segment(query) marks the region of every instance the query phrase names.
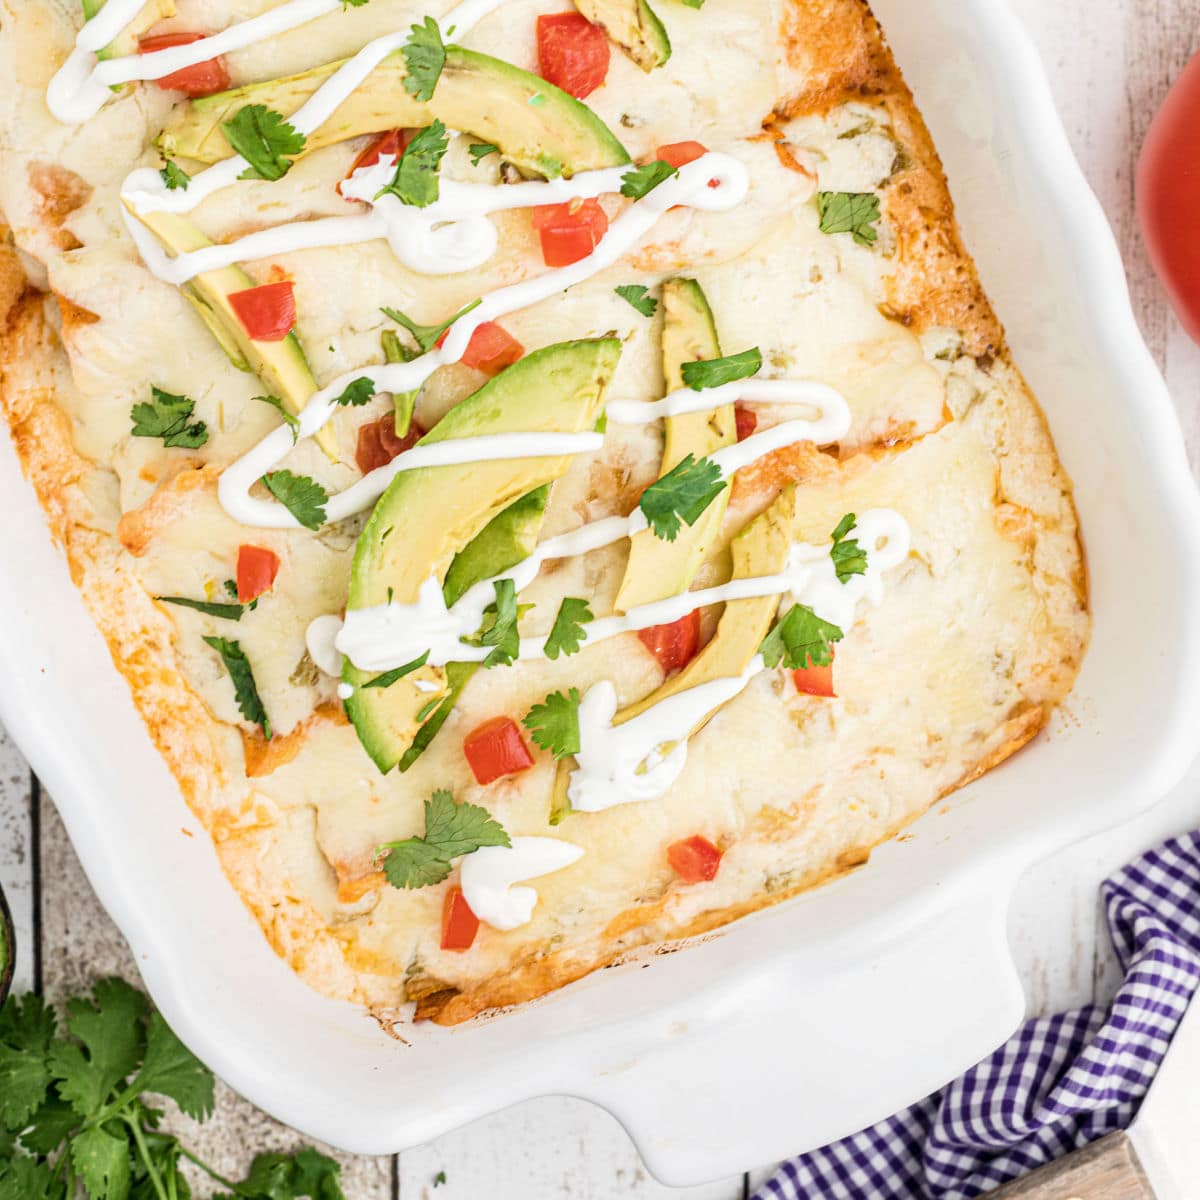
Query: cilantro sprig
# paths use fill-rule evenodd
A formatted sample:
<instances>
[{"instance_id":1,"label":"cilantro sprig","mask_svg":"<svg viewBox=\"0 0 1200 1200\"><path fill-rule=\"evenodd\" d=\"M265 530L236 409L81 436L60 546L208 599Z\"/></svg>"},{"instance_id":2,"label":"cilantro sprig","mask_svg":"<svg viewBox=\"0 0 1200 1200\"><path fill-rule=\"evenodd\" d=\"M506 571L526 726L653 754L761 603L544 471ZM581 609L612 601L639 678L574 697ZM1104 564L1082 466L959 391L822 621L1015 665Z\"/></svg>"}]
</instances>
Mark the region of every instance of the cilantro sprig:
<instances>
[{"instance_id":1,"label":"cilantro sprig","mask_svg":"<svg viewBox=\"0 0 1200 1200\"><path fill-rule=\"evenodd\" d=\"M574 597L565 597L562 602L545 645L545 656L555 661L561 654L568 656L579 652L586 636L583 626L592 622L595 618L586 600Z\"/></svg>"},{"instance_id":2,"label":"cilantro sprig","mask_svg":"<svg viewBox=\"0 0 1200 1200\"><path fill-rule=\"evenodd\" d=\"M817 192L820 231L827 234L850 233L857 244L870 247L878 241L878 231L875 225L881 218L880 197L874 193Z\"/></svg>"},{"instance_id":3,"label":"cilantro sprig","mask_svg":"<svg viewBox=\"0 0 1200 1200\"><path fill-rule=\"evenodd\" d=\"M499 147L494 144L488 143L472 143L468 146L468 150L473 166L477 166L486 158L493 154L499 153Z\"/></svg>"},{"instance_id":4,"label":"cilantro sprig","mask_svg":"<svg viewBox=\"0 0 1200 1200\"><path fill-rule=\"evenodd\" d=\"M495 599L484 611L484 624L477 640L478 645L492 648L481 664L486 668L512 664L520 653L520 639L517 625L520 616L514 580L504 578L496 580L494 584Z\"/></svg>"},{"instance_id":5,"label":"cilantro sprig","mask_svg":"<svg viewBox=\"0 0 1200 1200\"><path fill-rule=\"evenodd\" d=\"M427 353L434 347L438 340L451 326L481 303L481 299L476 299L464 307L440 324L434 325L421 325L414 321L400 310L385 306L380 309L388 317L402 326L411 334L421 353Z\"/></svg>"},{"instance_id":6,"label":"cilantro sprig","mask_svg":"<svg viewBox=\"0 0 1200 1200\"><path fill-rule=\"evenodd\" d=\"M160 1126L165 1113L151 1098L172 1099L186 1115L203 1122L214 1110L214 1078L207 1068L186 1048L141 993L120 979L101 979L89 995L68 1001L63 1029L54 1010L33 994L10 998L0 1009L0 1196L7 1200L68 1200L84 1190L92 1200L181 1200L193 1194L181 1168L185 1158L216 1181L224 1200L346 1200L339 1181L340 1165L309 1147L294 1155L266 1154L256 1157L244 1181L225 1179Z\"/></svg>"},{"instance_id":7,"label":"cilantro sprig","mask_svg":"<svg viewBox=\"0 0 1200 1200\"><path fill-rule=\"evenodd\" d=\"M683 363L681 369L681 375L685 385L694 390L704 390L754 376L762 369L762 354L758 347L754 347L735 355Z\"/></svg>"},{"instance_id":8,"label":"cilantro sprig","mask_svg":"<svg viewBox=\"0 0 1200 1200\"><path fill-rule=\"evenodd\" d=\"M235 621L239 621L248 606L238 603L218 603L196 600L186 597L167 595L160 595L153 597L156 601L194 610L206 615Z\"/></svg>"},{"instance_id":9,"label":"cilantro sprig","mask_svg":"<svg viewBox=\"0 0 1200 1200\"><path fill-rule=\"evenodd\" d=\"M866 574L867 566L867 554L857 539L848 536L857 528L855 514L847 513L831 534L832 543L830 553L838 579L843 585L854 575Z\"/></svg>"},{"instance_id":10,"label":"cilantro sprig","mask_svg":"<svg viewBox=\"0 0 1200 1200\"><path fill-rule=\"evenodd\" d=\"M679 170L663 160L657 160L634 168L622 175L620 194L633 199L641 199L667 180L679 174Z\"/></svg>"},{"instance_id":11,"label":"cilantro sprig","mask_svg":"<svg viewBox=\"0 0 1200 1200\"><path fill-rule=\"evenodd\" d=\"M542 703L532 707L522 722L538 746L552 753L556 760L579 753L581 746L579 719L580 694L577 688L571 688L568 693L556 692L549 694Z\"/></svg>"},{"instance_id":12,"label":"cilantro sprig","mask_svg":"<svg viewBox=\"0 0 1200 1200\"><path fill-rule=\"evenodd\" d=\"M435 202L439 195L439 166L450 145L445 125L437 118L430 125L420 130L413 138L398 160L392 180L378 192L376 198L385 194L393 195L406 205L418 207L427 207Z\"/></svg>"},{"instance_id":13,"label":"cilantro sprig","mask_svg":"<svg viewBox=\"0 0 1200 1200\"><path fill-rule=\"evenodd\" d=\"M360 407L368 403L376 393L376 384L368 376L362 376L352 381L333 402L340 406Z\"/></svg>"},{"instance_id":14,"label":"cilantro sprig","mask_svg":"<svg viewBox=\"0 0 1200 1200\"><path fill-rule=\"evenodd\" d=\"M250 722L259 725L265 738L270 740L272 736L271 725L256 685L252 668L238 641L212 636L204 636L202 640L218 653L233 683L237 705L240 712Z\"/></svg>"},{"instance_id":15,"label":"cilantro sprig","mask_svg":"<svg viewBox=\"0 0 1200 1200\"><path fill-rule=\"evenodd\" d=\"M432 16L427 16L422 23L412 25L409 38L402 49L407 68L404 84L405 90L419 101L428 102L432 97L446 61L445 49L439 26Z\"/></svg>"},{"instance_id":16,"label":"cilantro sprig","mask_svg":"<svg viewBox=\"0 0 1200 1200\"><path fill-rule=\"evenodd\" d=\"M274 395L261 395L253 398L257 401L265 403L277 410L285 423L291 430L294 444L298 439L300 423L298 417L287 409L282 400Z\"/></svg>"},{"instance_id":17,"label":"cilantro sprig","mask_svg":"<svg viewBox=\"0 0 1200 1200\"><path fill-rule=\"evenodd\" d=\"M262 483L273 496L287 507L293 516L303 527L315 531L325 522L328 493L323 486L308 476L298 475L284 469L262 476Z\"/></svg>"},{"instance_id":18,"label":"cilantro sprig","mask_svg":"<svg viewBox=\"0 0 1200 1200\"><path fill-rule=\"evenodd\" d=\"M261 104L251 104L243 107L230 119L222 123L226 138L232 148L247 161L248 165L238 178L277 181L287 174L293 164L293 157L303 152L306 144L306 136L295 129L285 117Z\"/></svg>"},{"instance_id":19,"label":"cilantro sprig","mask_svg":"<svg viewBox=\"0 0 1200 1200\"><path fill-rule=\"evenodd\" d=\"M832 645L845 636L841 628L818 617L811 607L795 603L784 617L764 639L759 649L767 667L773 668L781 665L789 669L802 669L810 665L828 666L833 660Z\"/></svg>"},{"instance_id":20,"label":"cilantro sprig","mask_svg":"<svg viewBox=\"0 0 1200 1200\"><path fill-rule=\"evenodd\" d=\"M385 672L379 675L362 685L364 689L389 687L400 679L425 665L431 652L426 650L421 656L401 666Z\"/></svg>"},{"instance_id":21,"label":"cilantro sprig","mask_svg":"<svg viewBox=\"0 0 1200 1200\"><path fill-rule=\"evenodd\" d=\"M708 457L697 459L690 452L673 468L643 492L639 505L656 537L674 542L683 521L692 526L726 486L718 465Z\"/></svg>"},{"instance_id":22,"label":"cilantro sprig","mask_svg":"<svg viewBox=\"0 0 1200 1200\"><path fill-rule=\"evenodd\" d=\"M187 190L191 180L190 175L181 168L174 161L167 159L159 172L165 186L169 190Z\"/></svg>"},{"instance_id":23,"label":"cilantro sprig","mask_svg":"<svg viewBox=\"0 0 1200 1200\"><path fill-rule=\"evenodd\" d=\"M195 449L202 447L208 440L207 426L203 421L189 422L195 408L195 402L186 396L171 394L151 384L151 401L136 404L131 407L132 434L139 437L162 438L165 447Z\"/></svg>"},{"instance_id":24,"label":"cilantro sprig","mask_svg":"<svg viewBox=\"0 0 1200 1200\"><path fill-rule=\"evenodd\" d=\"M383 844L376 848L376 861L382 860L382 868L391 885L399 889L414 889L440 883L450 874L452 859L472 853L485 846L510 846L511 842L505 830L485 808L468 803L457 804L449 790L436 790L424 806L425 832L423 836Z\"/></svg>"},{"instance_id":25,"label":"cilantro sprig","mask_svg":"<svg viewBox=\"0 0 1200 1200\"><path fill-rule=\"evenodd\" d=\"M648 318L653 317L657 311L658 300L648 295L649 289L643 285L634 285L621 285L614 288L615 293L631 305L640 314Z\"/></svg>"}]
</instances>

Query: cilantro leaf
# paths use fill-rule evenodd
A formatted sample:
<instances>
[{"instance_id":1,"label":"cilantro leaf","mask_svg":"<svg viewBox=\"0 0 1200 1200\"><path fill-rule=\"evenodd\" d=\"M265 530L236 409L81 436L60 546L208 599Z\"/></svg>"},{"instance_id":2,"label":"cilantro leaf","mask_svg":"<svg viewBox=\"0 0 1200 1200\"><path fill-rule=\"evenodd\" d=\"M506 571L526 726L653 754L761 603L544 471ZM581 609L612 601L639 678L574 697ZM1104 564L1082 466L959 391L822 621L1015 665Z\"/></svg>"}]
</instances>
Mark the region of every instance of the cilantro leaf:
<instances>
[{"instance_id":1,"label":"cilantro leaf","mask_svg":"<svg viewBox=\"0 0 1200 1200\"><path fill-rule=\"evenodd\" d=\"M678 175L679 170L663 160L658 160L632 169L623 175L620 191L623 196L640 200L668 179Z\"/></svg>"},{"instance_id":2,"label":"cilantro leaf","mask_svg":"<svg viewBox=\"0 0 1200 1200\"><path fill-rule=\"evenodd\" d=\"M152 401L134 404L131 409L132 436L162 438L166 447L196 449L204 445L209 437L203 420L188 424L196 403L186 396L171 394L151 384Z\"/></svg>"},{"instance_id":3,"label":"cilantro leaf","mask_svg":"<svg viewBox=\"0 0 1200 1200\"><path fill-rule=\"evenodd\" d=\"M413 25L408 39L402 50L407 68L404 84L405 90L419 101L428 102L432 97L444 66L446 57L440 29L436 21L428 15L422 23Z\"/></svg>"},{"instance_id":4,"label":"cilantro leaf","mask_svg":"<svg viewBox=\"0 0 1200 1200\"><path fill-rule=\"evenodd\" d=\"M417 658L403 665L376 676L361 687L365 688L385 688L389 687L401 678L425 665L431 652L427 651Z\"/></svg>"},{"instance_id":5,"label":"cilantro leaf","mask_svg":"<svg viewBox=\"0 0 1200 1200\"><path fill-rule=\"evenodd\" d=\"M131 1176L128 1144L125 1139L113 1136L100 1127L85 1130L72 1139L70 1145L71 1160L91 1200L125 1200L129 1193Z\"/></svg>"},{"instance_id":6,"label":"cilantro leaf","mask_svg":"<svg viewBox=\"0 0 1200 1200\"><path fill-rule=\"evenodd\" d=\"M469 145L468 150L472 161L472 165L478 166L481 161L493 154L499 153L499 147L490 143L473 143Z\"/></svg>"},{"instance_id":7,"label":"cilantro leaf","mask_svg":"<svg viewBox=\"0 0 1200 1200\"><path fill-rule=\"evenodd\" d=\"M453 858L472 853L484 846L507 846L511 844L508 834L486 809L469 803L457 804L448 790L437 790L424 805L425 835L383 844L376 849L377 858L383 855L383 869L390 883L397 888L418 888L441 882L449 875Z\"/></svg>"},{"instance_id":8,"label":"cilantro leaf","mask_svg":"<svg viewBox=\"0 0 1200 1200\"><path fill-rule=\"evenodd\" d=\"M205 601L199 601L184 597L163 595L153 597L157 602L170 604L195 610L209 616L236 621L240 620L246 606L239 604L213 603Z\"/></svg>"},{"instance_id":9,"label":"cilantro leaf","mask_svg":"<svg viewBox=\"0 0 1200 1200\"><path fill-rule=\"evenodd\" d=\"M259 179L274 181L281 179L293 166L292 156L300 154L306 146L306 136L298 131L280 114L261 104L251 104L243 107L230 119L222 122L222 128L231 147L248 162L248 167L240 174L239 179Z\"/></svg>"},{"instance_id":10,"label":"cilantro leaf","mask_svg":"<svg viewBox=\"0 0 1200 1200\"><path fill-rule=\"evenodd\" d=\"M684 384L695 391L703 390L754 376L762 367L762 352L756 346L739 354L708 360L682 363L681 373Z\"/></svg>"},{"instance_id":11,"label":"cilantro leaf","mask_svg":"<svg viewBox=\"0 0 1200 1200\"><path fill-rule=\"evenodd\" d=\"M397 163L393 179L377 193L376 198L385 194L395 195L403 204L418 207L427 207L435 202L439 195L439 166L449 147L445 124L435 118L432 124L420 130L405 149Z\"/></svg>"},{"instance_id":12,"label":"cilantro leaf","mask_svg":"<svg viewBox=\"0 0 1200 1200\"><path fill-rule=\"evenodd\" d=\"M856 514L850 513L845 515L831 535L832 542L830 554L835 566L837 577L841 583L846 584L851 576L865 574L867 567L867 554L858 541L848 536L856 529Z\"/></svg>"},{"instance_id":13,"label":"cilantro leaf","mask_svg":"<svg viewBox=\"0 0 1200 1200\"><path fill-rule=\"evenodd\" d=\"M0 1172L0 1200L47 1200L51 1197L60 1200L63 1196L62 1184L58 1183L59 1173L49 1162L39 1162L30 1157L11 1157Z\"/></svg>"},{"instance_id":14,"label":"cilantro leaf","mask_svg":"<svg viewBox=\"0 0 1200 1200\"><path fill-rule=\"evenodd\" d=\"M295 1200L300 1197L310 1197L314 1200L346 1200L340 1184L340 1164L307 1146L294 1156L278 1153L261 1154L255 1157L246 1180L237 1186L236 1196L214 1197L213 1200Z\"/></svg>"},{"instance_id":15,"label":"cilantro leaf","mask_svg":"<svg viewBox=\"0 0 1200 1200\"><path fill-rule=\"evenodd\" d=\"M415 322L400 310L382 306L381 311L392 320L404 327L413 337L417 344L421 353L427 353L434 347L438 340L453 324L480 304L482 300L476 299L443 322L436 325L422 325Z\"/></svg>"},{"instance_id":16,"label":"cilantro leaf","mask_svg":"<svg viewBox=\"0 0 1200 1200\"><path fill-rule=\"evenodd\" d=\"M817 197L821 232L828 234L851 233L856 244L870 247L876 243L879 234L874 224L881 219L880 198L874 193L818 192Z\"/></svg>"},{"instance_id":17,"label":"cilantro leaf","mask_svg":"<svg viewBox=\"0 0 1200 1200\"><path fill-rule=\"evenodd\" d=\"M342 0L343 10L345 10L349 7L363 7L369 0Z\"/></svg>"},{"instance_id":18,"label":"cilantro leaf","mask_svg":"<svg viewBox=\"0 0 1200 1200\"><path fill-rule=\"evenodd\" d=\"M49 1155L80 1125L81 1119L72 1107L59 1099L50 1099L33 1114L20 1138L21 1145L32 1153Z\"/></svg>"},{"instance_id":19,"label":"cilantro leaf","mask_svg":"<svg viewBox=\"0 0 1200 1200\"><path fill-rule=\"evenodd\" d=\"M253 398L269 405L277 410L285 422L291 429L294 443L298 440L300 423L298 417L287 409L283 402L279 397L272 395L261 395Z\"/></svg>"},{"instance_id":20,"label":"cilantro leaf","mask_svg":"<svg viewBox=\"0 0 1200 1200\"><path fill-rule=\"evenodd\" d=\"M556 692L547 695L543 703L533 706L521 723L529 730L535 743L541 748L551 752L556 760L578 753L581 747L579 720L580 693L577 688L571 688L567 694Z\"/></svg>"},{"instance_id":21,"label":"cilantro leaf","mask_svg":"<svg viewBox=\"0 0 1200 1200\"><path fill-rule=\"evenodd\" d=\"M562 602L545 645L545 656L553 660L561 655L573 655L579 651L585 638L583 625L594 621L594 616L586 600L573 597L565 597Z\"/></svg>"},{"instance_id":22,"label":"cilantro leaf","mask_svg":"<svg viewBox=\"0 0 1200 1200\"><path fill-rule=\"evenodd\" d=\"M164 166L160 169L159 173L166 188L171 191L179 189L186 190L190 184L191 178L189 174L182 169L172 160L166 160Z\"/></svg>"},{"instance_id":23,"label":"cilantro leaf","mask_svg":"<svg viewBox=\"0 0 1200 1200\"><path fill-rule=\"evenodd\" d=\"M240 713L250 722L259 725L265 738L269 740L272 736L270 722L258 692L250 663L237 641L210 636L206 636L201 639L219 654L234 686L236 702Z\"/></svg>"},{"instance_id":24,"label":"cilantro leaf","mask_svg":"<svg viewBox=\"0 0 1200 1200\"><path fill-rule=\"evenodd\" d=\"M309 477L295 474L285 468L262 476L263 484L273 496L287 507L295 519L305 528L316 530L326 521L325 507L330 497L324 487Z\"/></svg>"},{"instance_id":25,"label":"cilantro leaf","mask_svg":"<svg viewBox=\"0 0 1200 1200\"><path fill-rule=\"evenodd\" d=\"M519 653L520 642L517 624L520 615L516 601L515 582L510 579L499 579L494 583L495 601L485 609L485 626L478 639L478 645L494 647L483 661L484 668L513 664Z\"/></svg>"},{"instance_id":26,"label":"cilantro leaf","mask_svg":"<svg viewBox=\"0 0 1200 1200\"><path fill-rule=\"evenodd\" d=\"M621 285L614 289L615 293L630 304L637 312L648 318L654 317L659 302L648 294L649 290L645 285Z\"/></svg>"},{"instance_id":27,"label":"cilantro leaf","mask_svg":"<svg viewBox=\"0 0 1200 1200\"><path fill-rule=\"evenodd\" d=\"M823 620L808 606L795 603L785 616L764 639L759 649L767 666L772 668L782 665L789 669L801 669L811 665L826 666L833 661L832 643L839 641L845 636L839 627Z\"/></svg>"},{"instance_id":28,"label":"cilantro leaf","mask_svg":"<svg viewBox=\"0 0 1200 1200\"><path fill-rule=\"evenodd\" d=\"M643 492L639 505L656 536L673 542L679 532L681 520L692 526L726 486L718 465L706 456L696 460L690 452L673 468Z\"/></svg>"},{"instance_id":29,"label":"cilantro leaf","mask_svg":"<svg viewBox=\"0 0 1200 1200\"><path fill-rule=\"evenodd\" d=\"M212 1113L214 1101L214 1083L212 1074L182 1043L156 1010L150 1017L144 1060L131 1086L139 1092L149 1092L168 1097L176 1102L182 1111L197 1120L205 1120Z\"/></svg>"},{"instance_id":30,"label":"cilantro leaf","mask_svg":"<svg viewBox=\"0 0 1200 1200\"><path fill-rule=\"evenodd\" d=\"M0 1010L0 1129L6 1128L15 1132L23 1127L30 1116L43 1102L52 1077L47 1063L47 1053L53 1041L56 1028L55 1014L38 996L26 995L21 1002L12 996Z\"/></svg>"},{"instance_id":31,"label":"cilantro leaf","mask_svg":"<svg viewBox=\"0 0 1200 1200\"><path fill-rule=\"evenodd\" d=\"M359 407L368 403L376 393L376 386L373 380L366 376L362 376L352 381L334 401L336 405Z\"/></svg>"}]
</instances>

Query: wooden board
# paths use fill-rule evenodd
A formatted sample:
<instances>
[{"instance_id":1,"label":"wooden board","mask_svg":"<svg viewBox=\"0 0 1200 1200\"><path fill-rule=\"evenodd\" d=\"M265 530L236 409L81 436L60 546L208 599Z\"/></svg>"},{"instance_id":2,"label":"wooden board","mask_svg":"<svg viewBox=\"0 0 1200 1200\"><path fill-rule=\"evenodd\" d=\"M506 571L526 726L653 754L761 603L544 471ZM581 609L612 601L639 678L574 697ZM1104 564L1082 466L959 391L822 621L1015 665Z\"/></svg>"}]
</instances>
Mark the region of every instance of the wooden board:
<instances>
[{"instance_id":1,"label":"wooden board","mask_svg":"<svg viewBox=\"0 0 1200 1200\"><path fill-rule=\"evenodd\" d=\"M985 1200L1155 1200L1128 1136L1116 1132L1058 1163L1050 1164L1026 1177L986 1194Z\"/></svg>"}]
</instances>

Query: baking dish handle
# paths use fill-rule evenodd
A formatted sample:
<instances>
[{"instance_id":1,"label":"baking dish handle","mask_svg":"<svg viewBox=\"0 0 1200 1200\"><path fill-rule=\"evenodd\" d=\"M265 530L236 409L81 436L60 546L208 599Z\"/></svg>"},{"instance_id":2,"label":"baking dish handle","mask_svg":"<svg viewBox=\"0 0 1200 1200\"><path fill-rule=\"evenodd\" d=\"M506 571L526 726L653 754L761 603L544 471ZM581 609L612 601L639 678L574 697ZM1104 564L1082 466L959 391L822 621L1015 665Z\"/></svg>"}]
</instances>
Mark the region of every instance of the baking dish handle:
<instances>
[{"instance_id":1,"label":"baking dish handle","mask_svg":"<svg viewBox=\"0 0 1200 1200\"><path fill-rule=\"evenodd\" d=\"M656 1026L656 1040L614 1069L599 1068L583 1095L607 1108L626 1126L652 1173L665 1183L681 1186L712 1180L822 1146L896 1112L937 1089L996 1048L1016 1029L1024 1014L1024 996L1007 941L1006 920L1013 886L998 886L994 878L973 896L964 895L934 919L889 942L883 952L815 978L801 959L782 959L715 1002L702 1022L665 1021Z\"/></svg>"}]
</instances>

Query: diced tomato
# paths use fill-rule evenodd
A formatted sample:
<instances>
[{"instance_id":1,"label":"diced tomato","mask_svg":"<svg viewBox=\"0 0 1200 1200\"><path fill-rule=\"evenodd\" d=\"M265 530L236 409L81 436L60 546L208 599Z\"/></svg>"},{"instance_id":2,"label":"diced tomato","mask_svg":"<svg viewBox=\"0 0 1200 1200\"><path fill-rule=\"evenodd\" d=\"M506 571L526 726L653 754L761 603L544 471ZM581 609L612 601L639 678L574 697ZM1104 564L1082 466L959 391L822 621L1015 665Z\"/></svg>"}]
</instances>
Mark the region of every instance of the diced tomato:
<instances>
[{"instance_id":1,"label":"diced tomato","mask_svg":"<svg viewBox=\"0 0 1200 1200\"><path fill-rule=\"evenodd\" d=\"M349 179L356 171L373 166L383 157L398 159L406 148L413 135L413 131L406 129L392 129L381 134L366 146L356 158L341 182L337 186L340 195L342 191L342 183Z\"/></svg>"},{"instance_id":2,"label":"diced tomato","mask_svg":"<svg viewBox=\"0 0 1200 1200\"><path fill-rule=\"evenodd\" d=\"M578 12L539 16L537 23L537 35L539 70L544 79L581 100L605 82L610 63L610 48L607 36L600 27L591 23Z\"/></svg>"},{"instance_id":3,"label":"diced tomato","mask_svg":"<svg viewBox=\"0 0 1200 1200\"><path fill-rule=\"evenodd\" d=\"M708 152L708 148L696 141L685 141L657 147L656 158L666 162L677 169L697 160Z\"/></svg>"},{"instance_id":4,"label":"diced tomato","mask_svg":"<svg viewBox=\"0 0 1200 1200\"><path fill-rule=\"evenodd\" d=\"M236 572L237 596L239 603L247 604L272 588L280 565L279 557L271 550L257 546L244 544L239 547Z\"/></svg>"},{"instance_id":5,"label":"diced tomato","mask_svg":"<svg viewBox=\"0 0 1200 1200\"><path fill-rule=\"evenodd\" d=\"M549 267L566 267L590 255L608 231L609 223L606 213L594 197L578 202L539 206L532 209L534 228L539 232L544 263Z\"/></svg>"},{"instance_id":6,"label":"diced tomato","mask_svg":"<svg viewBox=\"0 0 1200 1200\"><path fill-rule=\"evenodd\" d=\"M671 844L667 851L668 860L672 868L685 882L694 883L710 881L716 876L723 853L706 838L698 835Z\"/></svg>"},{"instance_id":7,"label":"diced tomato","mask_svg":"<svg viewBox=\"0 0 1200 1200\"><path fill-rule=\"evenodd\" d=\"M283 340L295 324L296 312L292 281L285 280L246 289L228 294L228 301L251 340L271 342Z\"/></svg>"},{"instance_id":8,"label":"diced tomato","mask_svg":"<svg viewBox=\"0 0 1200 1200\"><path fill-rule=\"evenodd\" d=\"M754 410L739 404L735 406L736 433L738 443L743 441L754 433L757 427L757 416Z\"/></svg>"},{"instance_id":9,"label":"diced tomato","mask_svg":"<svg viewBox=\"0 0 1200 1200\"><path fill-rule=\"evenodd\" d=\"M441 938L441 949L451 951L466 951L471 947L477 934L480 922L466 901L462 889L458 887L452 887L447 891L443 906Z\"/></svg>"},{"instance_id":10,"label":"diced tomato","mask_svg":"<svg viewBox=\"0 0 1200 1200\"><path fill-rule=\"evenodd\" d=\"M639 631L638 637L650 652L654 654L664 672L668 674L685 666L694 658L699 648L700 630L700 614L698 609L673 623L652 627Z\"/></svg>"},{"instance_id":11,"label":"diced tomato","mask_svg":"<svg viewBox=\"0 0 1200 1200\"><path fill-rule=\"evenodd\" d=\"M395 431L394 414L388 413L379 419L362 425L359 430L356 451L356 464L364 474L386 465L401 453L411 448L426 432L414 421L410 423L408 431L404 437L399 437Z\"/></svg>"},{"instance_id":12,"label":"diced tomato","mask_svg":"<svg viewBox=\"0 0 1200 1200\"><path fill-rule=\"evenodd\" d=\"M181 91L190 97L202 97L227 89L230 85L230 78L223 59L218 56L160 77L156 82L160 89ZM145 37L140 40L138 51L143 54L189 44L208 36L202 33L172 33Z\"/></svg>"},{"instance_id":13,"label":"diced tomato","mask_svg":"<svg viewBox=\"0 0 1200 1200\"><path fill-rule=\"evenodd\" d=\"M521 772L533 765L533 759L514 721L507 717L498 717L484 723L469 734L464 741L464 754L479 784L487 784L505 776Z\"/></svg>"},{"instance_id":14,"label":"diced tomato","mask_svg":"<svg viewBox=\"0 0 1200 1200\"><path fill-rule=\"evenodd\" d=\"M833 663L832 658L829 664L822 666L810 663L809 667L793 670L793 679L798 692L820 697L835 698L833 675Z\"/></svg>"},{"instance_id":15,"label":"diced tomato","mask_svg":"<svg viewBox=\"0 0 1200 1200\"><path fill-rule=\"evenodd\" d=\"M461 359L462 363L493 377L520 359L524 354L524 347L501 326L493 322L484 322L476 328ZM436 342L439 347L443 345L450 331L446 330Z\"/></svg>"}]
</instances>

